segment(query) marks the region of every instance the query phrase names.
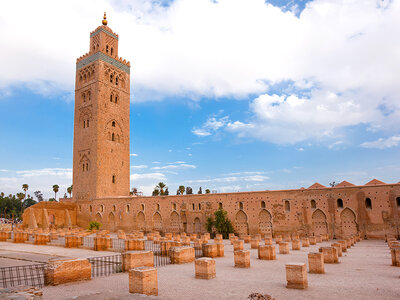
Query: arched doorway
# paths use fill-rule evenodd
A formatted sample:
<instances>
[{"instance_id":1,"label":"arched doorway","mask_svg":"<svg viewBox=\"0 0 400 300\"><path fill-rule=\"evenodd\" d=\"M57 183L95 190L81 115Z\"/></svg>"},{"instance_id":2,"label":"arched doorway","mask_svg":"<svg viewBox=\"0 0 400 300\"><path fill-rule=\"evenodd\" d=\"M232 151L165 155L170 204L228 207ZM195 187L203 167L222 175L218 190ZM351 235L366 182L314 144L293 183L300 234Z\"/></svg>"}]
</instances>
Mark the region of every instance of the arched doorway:
<instances>
[{"instance_id":1,"label":"arched doorway","mask_svg":"<svg viewBox=\"0 0 400 300\"><path fill-rule=\"evenodd\" d=\"M193 226L194 228L194 233L201 233L201 222L199 218L197 216L194 220Z\"/></svg>"},{"instance_id":2,"label":"arched doorway","mask_svg":"<svg viewBox=\"0 0 400 300\"><path fill-rule=\"evenodd\" d=\"M101 223L102 221L102 215L99 213L98 212L95 216L95 221Z\"/></svg>"},{"instance_id":3,"label":"arched doorway","mask_svg":"<svg viewBox=\"0 0 400 300\"><path fill-rule=\"evenodd\" d=\"M153 215L153 229L158 231L162 231L162 219L161 215L157 212Z\"/></svg>"},{"instance_id":4,"label":"arched doorway","mask_svg":"<svg viewBox=\"0 0 400 300\"><path fill-rule=\"evenodd\" d=\"M174 233L177 232L179 232L180 228L180 221L179 216L177 212L173 211L170 216L170 231Z\"/></svg>"},{"instance_id":5,"label":"arched doorway","mask_svg":"<svg viewBox=\"0 0 400 300\"><path fill-rule=\"evenodd\" d=\"M328 234L328 228L327 223L326 216L322 210L318 209L317 209L313 212L312 217L312 226L313 234L315 235Z\"/></svg>"},{"instance_id":6,"label":"arched doorway","mask_svg":"<svg viewBox=\"0 0 400 300\"><path fill-rule=\"evenodd\" d=\"M342 235L343 237L347 237L352 235L357 234L358 230L357 229L356 217L354 213L351 209L347 208L346 208L341 212L340 216L341 220L341 227Z\"/></svg>"},{"instance_id":7,"label":"arched doorway","mask_svg":"<svg viewBox=\"0 0 400 300\"><path fill-rule=\"evenodd\" d=\"M238 236L248 235L248 230L247 215L241 210L236 214L235 222L235 226L236 232L240 235Z\"/></svg>"},{"instance_id":8,"label":"arched doorway","mask_svg":"<svg viewBox=\"0 0 400 300\"><path fill-rule=\"evenodd\" d=\"M259 214L259 230L260 234L264 234L266 236L272 236L272 223L271 221L272 217L270 213L265 209L263 209Z\"/></svg>"},{"instance_id":9,"label":"arched doorway","mask_svg":"<svg viewBox=\"0 0 400 300\"><path fill-rule=\"evenodd\" d=\"M115 217L114 213L110 212L109 216L108 220L109 218L109 227L110 231L115 231L116 224L115 223Z\"/></svg>"},{"instance_id":10,"label":"arched doorway","mask_svg":"<svg viewBox=\"0 0 400 300\"><path fill-rule=\"evenodd\" d=\"M55 223L55 218L54 214L50 214L49 217L49 223L50 225L54 225Z\"/></svg>"},{"instance_id":11,"label":"arched doorway","mask_svg":"<svg viewBox=\"0 0 400 300\"><path fill-rule=\"evenodd\" d=\"M138 230L145 230L146 226L145 225L145 216L143 212L141 211L140 211L137 216L136 221L137 226Z\"/></svg>"}]
</instances>

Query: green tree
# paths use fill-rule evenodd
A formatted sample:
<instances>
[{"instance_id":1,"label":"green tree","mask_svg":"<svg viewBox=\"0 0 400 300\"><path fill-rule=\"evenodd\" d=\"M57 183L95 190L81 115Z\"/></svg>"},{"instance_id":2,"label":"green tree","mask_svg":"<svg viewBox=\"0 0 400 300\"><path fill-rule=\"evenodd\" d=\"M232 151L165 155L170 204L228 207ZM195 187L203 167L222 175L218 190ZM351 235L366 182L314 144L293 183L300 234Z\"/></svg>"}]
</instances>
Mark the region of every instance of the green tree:
<instances>
[{"instance_id":1,"label":"green tree","mask_svg":"<svg viewBox=\"0 0 400 300\"><path fill-rule=\"evenodd\" d=\"M26 197L26 193L29 188L29 185L27 184L23 184L22 187L23 191L24 189L25 195L25 199Z\"/></svg>"},{"instance_id":2,"label":"green tree","mask_svg":"<svg viewBox=\"0 0 400 300\"><path fill-rule=\"evenodd\" d=\"M152 193L152 196L158 196L159 194L159 190L156 188L155 187Z\"/></svg>"},{"instance_id":3,"label":"green tree","mask_svg":"<svg viewBox=\"0 0 400 300\"><path fill-rule=\"evenodd\" d=\"M202 188L200 186L198 193L198 194L202 194Z\"/></svg>"},{"instance_id":4,"label":"green tree","mask_svg":"<svg viewBox=\"0 0 400 300\"><path fill-rule=\"evenodd\" d=\"M70 196L71 199L72 195L72 184L71 186L67 188L67 192Z\"/></svg>"},{"instance_id":5,"label":"green tree","mask_svg":"<svg viewBox=\"0 0 400 300\"><path fill-rule=\"evenodd\" d=\"M57 192L59 191L59 187L56 183L54 186L53 184L53 190L55 194L55 198L54 198L56 202L57 197L56 199Z\"/></svg>"},{"instance_id":6,"label":"green tree","mask_svg":"<svg viewBox=\"0 0 400 300\"><path fill-rule=\"evenodd\" d=\"M52 202L57 202L55 198L49 198L49 200L47 201Z\"/></svg>"},{"instance_id":7,"label":"green tree","mask_svg":"<svg viewBox=\"0 0 400 300\"><path fill-rule=\"evenodd\" d=\"M216 219L212 222L214 229L215 227L216 232L222 234L224 239L228 238L229 237L229 233L234 233L234 229L232 224L228 217L227 216L227 212L221 208L214 213L214 218Z\"/></svg>"},{"instance_id":8,"label":"green tree","mask_svg":"<svg viewBox=\"0 0 400 300\"><path fill-rule=\"evenodd\" d=\"M212 217L208 217L206 221L206 226L207 232L212 233L213 231L214 226L214 224L215 226L214 221Z\"/></svg>"},{"instance_id":9,"label":"green tree","mask_svg":"<svg viewBox=\"0 0 400 300\"><path fill-rule=\"evenodd\" d=\"M27 198L27 199L23 201L23 207L26 208L27 208L37 203L36 201L30 198Z\"/></svg>"},{"instance_id":10,"label":"green tree","mask_svg":"<svg viewBox=\"0 0 400 300\"><path fill-rule=\"evenodd\" d=\"M35 191L34 194L38 201L38 202L42 202L43 200L43 193L42 195L41 191Z\"/></svg>"},{"instance_id":11,"label":"green tree","mask_svg":"<svg viewBox=\"0 0 400 300\"><path fill-rule=\"evenodd\" d=\"M178 190L181 196L182 195L183 195L185 191L185 187L182 185L180 185L178 189Z\"/></svg>"},{"instance_id":12,"label":"green tree","mask_svg":"<svg viewBox=\"0 0 400 300\"><path fill-rule=\"evenodd\" d=\"M18 199L18 201L19 199L22 204L22 200L25 198L25 194L23 193L17 193L16 195Z\"/></svg>"},{"instance_id":13,"label":"green tree","mask_svg":"<svg viewBox=\"0 0 400 300\"><path fill-rule=\"evenodd\" d=\"M211 193L210 192L210 189L206 189L205 192L207 194Z\"/></svg>"}]
</instances>

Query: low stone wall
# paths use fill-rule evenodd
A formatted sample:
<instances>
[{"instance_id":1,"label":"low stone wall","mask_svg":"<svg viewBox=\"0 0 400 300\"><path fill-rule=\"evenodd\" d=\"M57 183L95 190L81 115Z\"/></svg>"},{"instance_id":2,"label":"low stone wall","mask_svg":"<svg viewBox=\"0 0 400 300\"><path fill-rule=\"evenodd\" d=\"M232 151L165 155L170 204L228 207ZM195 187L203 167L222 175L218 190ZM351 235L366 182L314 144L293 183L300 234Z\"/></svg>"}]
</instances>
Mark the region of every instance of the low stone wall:
<instances>
[{"instance_id":1,"label":"low stone wall","mask_svg":"<svg viewBox=\"0 0 400 300\"><path fill-rule=\"evenodd\" d=\"M86 259L67 259L63 260L50 260L47 265L45 271L45 285L57 285L72 282L86 280L91 280L91 266L90 262Z\"/></svg>"}]
</instances>

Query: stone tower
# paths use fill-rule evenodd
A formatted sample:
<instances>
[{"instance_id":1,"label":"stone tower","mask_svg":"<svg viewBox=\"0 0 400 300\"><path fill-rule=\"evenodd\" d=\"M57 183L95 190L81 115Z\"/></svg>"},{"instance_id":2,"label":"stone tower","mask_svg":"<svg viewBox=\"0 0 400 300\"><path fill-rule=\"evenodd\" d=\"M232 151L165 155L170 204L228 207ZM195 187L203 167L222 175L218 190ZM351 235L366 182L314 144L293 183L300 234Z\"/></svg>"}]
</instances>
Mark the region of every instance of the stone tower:
<instances>
[{"instance_id":1,"label":"stone tower","mask_svg":"<svg viewBox=\"0 0 400 300\"><path fill-rule=\"evenodd\" d=\"M118 35L108 27L105 13L102 25L90 33L90 47L89 52L77 59L76 66L75 101L73 158L73 194L75 200L86 200L106 197L125 196L129 195L130 185L129 125L130 111L130 63L118 57Z\"/></svg>"}]
</instances>

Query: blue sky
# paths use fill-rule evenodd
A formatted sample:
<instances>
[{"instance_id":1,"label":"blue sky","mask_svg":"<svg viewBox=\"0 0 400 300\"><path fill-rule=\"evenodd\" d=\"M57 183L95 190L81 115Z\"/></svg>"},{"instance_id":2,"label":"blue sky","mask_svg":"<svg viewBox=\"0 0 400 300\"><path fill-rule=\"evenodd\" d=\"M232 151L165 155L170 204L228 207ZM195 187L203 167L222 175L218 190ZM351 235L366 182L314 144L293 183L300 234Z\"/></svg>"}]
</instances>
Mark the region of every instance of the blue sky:
<instances>
[{"instance_id":1,"label":"blue sky","mask_svg":"<svg viewBox=\"0 0 400 300\"><path fill-rule=\"evenodd\" d=\"M3 143L0 149L0 192L17 193L24 182L30 185L30 194L39 189L50 197L52 184L60 184L62 193L72 182L73 99L75 59L87 51L89 44L89 33L99 25L103 11L107 10L110 27L120 35L120 55L132 63L131 129L131 187L137 187L147 195L159 181L166 182L173 194L180 184L191 186L195 192L201 187L224 192L307 187L317 181L325 185L332 181L346 180L362 185L374 177L389 183L399 182L400 96L400 40L399 1L372 1L361 4L356 1L243 1L107 1L41 1L34 5L27 0L0 4L0 22L5 29L0 34L4 44L0 51L4 59L0 79L0 137ZM27 6L26 13L19 10L20 5ZM37 22L31 22L31 16L36 16Z\"/></svg>"}]
</instances>

